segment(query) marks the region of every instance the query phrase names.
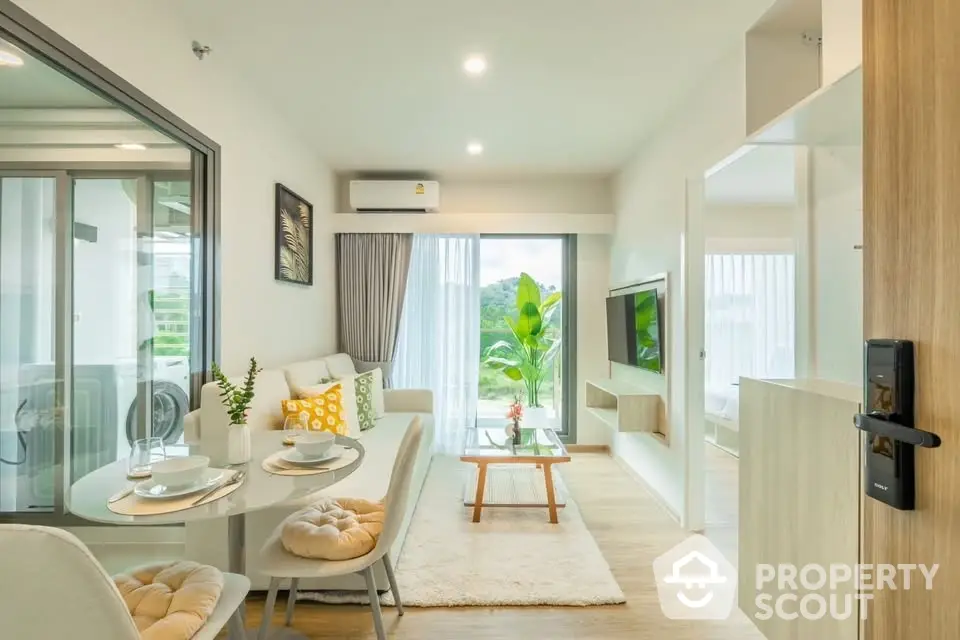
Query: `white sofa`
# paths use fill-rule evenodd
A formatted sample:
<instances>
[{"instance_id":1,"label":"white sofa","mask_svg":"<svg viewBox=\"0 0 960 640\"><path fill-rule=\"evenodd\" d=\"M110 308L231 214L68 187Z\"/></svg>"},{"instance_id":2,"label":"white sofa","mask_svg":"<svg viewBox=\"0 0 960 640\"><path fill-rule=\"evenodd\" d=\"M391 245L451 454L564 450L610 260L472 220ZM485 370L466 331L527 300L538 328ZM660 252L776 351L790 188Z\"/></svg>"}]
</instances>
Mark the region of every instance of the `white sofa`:
<instances>
[{"instance_id":1,"label":"white sofa","mask_svg":"<svg viewBox=\"0 0 960 640\"><path fill-rule=\"evenodd\" d=\"M260 548L280 521L292 512L324 495L381 500L385 495L393 462L406 429L415 416L420 416L424 429L421 451L414 472L411 498L400 534L390 552L393 560L399 559L402 545L432 458L433 430L433 396L430 390L386 390L384 396L386 413L373 428L362 433L359 438L365 449L365 458L360 468L346 479L306 499L246 515L246 574L251 579L253 589L266 590L270 580L258 573L258 556ZM281 400L293 397L291 389L315 384L325 377L357 374L351 357L345 354L336 355L291 364L277 369L266 369L258 375L248 420L251 429L282 428ZM199 445L200 451L216 460L225 458L228 418L220 402L219 391L215 383L209 383L202 388L200 409L190 413L185 420L186 443ZM191 559L227 570L226 521L193 523L186 527L186 554ZM303 581L300 589L349 590L366 591L364 580L358 576L345 576L336 579ZM385 573L381 566L376 577L378 584L387 585Z\"/></svg>"}]
</instances>

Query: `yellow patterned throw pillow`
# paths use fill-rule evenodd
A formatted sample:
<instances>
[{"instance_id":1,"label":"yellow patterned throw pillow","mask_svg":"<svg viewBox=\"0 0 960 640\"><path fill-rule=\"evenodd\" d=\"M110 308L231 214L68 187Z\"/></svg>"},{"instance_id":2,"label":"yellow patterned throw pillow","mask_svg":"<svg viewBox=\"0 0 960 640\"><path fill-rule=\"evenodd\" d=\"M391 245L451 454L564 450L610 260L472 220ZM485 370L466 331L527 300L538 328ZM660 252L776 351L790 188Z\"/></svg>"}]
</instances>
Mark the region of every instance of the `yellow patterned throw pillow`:
<instances>
[{"instance_id":1,"label":"yellow patterned throw pillow","mask_svg":"<svg viewBox=\"0 0 960 640\"><path fill-rule=\"evenodd\" d=\"M341 384L334 384L317 396L301 399L293 399L281 401L284 418L291 416L306 415L309 430L328 431L340 435L346 435L347 427L343 407L343 393Z\"/></svg>"}]
</instances>

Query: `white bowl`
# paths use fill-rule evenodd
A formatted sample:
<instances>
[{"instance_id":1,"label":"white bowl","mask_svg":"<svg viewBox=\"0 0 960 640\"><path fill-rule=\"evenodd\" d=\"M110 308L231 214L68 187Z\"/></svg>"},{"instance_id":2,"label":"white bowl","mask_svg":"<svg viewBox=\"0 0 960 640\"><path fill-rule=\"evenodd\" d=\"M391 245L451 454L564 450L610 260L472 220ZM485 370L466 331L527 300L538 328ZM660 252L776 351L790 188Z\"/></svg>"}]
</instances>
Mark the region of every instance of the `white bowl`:
<instances>
[{"instance_id":1,"label":"white bowl","mask_svg":"<svg viewBox=\"0 0 960 640\"><path fill-rule=\"evenodd\" d=\"M200 480L205 470L209 467L210 461L208 456L193 455L188 457L170 458L154 463L151 468L153 480L157 483L171 488L186 487Z\"/></svg>"},{"instance_id":2,"label":"white bowl","mask_svg":"<svg viewBox=\"0 0 960 640\"><path fill-rule=\"evenodd\" d=\"M335 435L329 432L320 431L300 434L294 441L294 445L297 451L305 457L314 458L324 455L333 445L336 439Z\"/></svg>"}]
</instances>

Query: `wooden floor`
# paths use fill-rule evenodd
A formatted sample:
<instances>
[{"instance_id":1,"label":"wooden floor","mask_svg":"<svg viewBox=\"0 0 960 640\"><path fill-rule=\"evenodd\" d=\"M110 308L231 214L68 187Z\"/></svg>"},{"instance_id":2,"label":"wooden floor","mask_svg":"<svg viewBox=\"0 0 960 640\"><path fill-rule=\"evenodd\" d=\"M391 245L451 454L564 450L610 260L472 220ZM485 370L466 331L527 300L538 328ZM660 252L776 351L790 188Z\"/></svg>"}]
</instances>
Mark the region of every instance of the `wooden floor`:
<instances>
[{"instance_id":1,"label":"wooden floor","mask_svg":"<svg viewBox=\"0 0 960 640\"><path fill-rule=\"evenodd\" d=\"M627 599L626 605L597 607L560 607L421 609L409 608L401 619L392 608L383 608L389 637L400 639L441 640L464 638L472 640L525 638L596 640L742 640L762 637L742 614L726 622L677 622L664 619L659 606L652 568L652 560L685 538L684 532L647 492L610 457L603 454L575 454L572 463L562 465L561 470L571 495L578 504L584 519L611 568ZM375 638L370 613L365 607L321 605L301 602L297 607L293 627L310 638L347 640ZM248 606L248 624L259 624L263 600L254 596ZM273 624L282 625L282 606L278 606Z\"/></svg>"},{"instance_id":2,"label":"wooden floor","mask_svg":"<svg viewBox=\"0 0 960 640\"><path fill-rule=\"evenodd\" d=\"M739 459L709 444L705 444L706 474L706 489L705 493L706 505L706 527L704 533L723 553L735 567L738 563L739 487Z\"/></svg>"}]
</instances>

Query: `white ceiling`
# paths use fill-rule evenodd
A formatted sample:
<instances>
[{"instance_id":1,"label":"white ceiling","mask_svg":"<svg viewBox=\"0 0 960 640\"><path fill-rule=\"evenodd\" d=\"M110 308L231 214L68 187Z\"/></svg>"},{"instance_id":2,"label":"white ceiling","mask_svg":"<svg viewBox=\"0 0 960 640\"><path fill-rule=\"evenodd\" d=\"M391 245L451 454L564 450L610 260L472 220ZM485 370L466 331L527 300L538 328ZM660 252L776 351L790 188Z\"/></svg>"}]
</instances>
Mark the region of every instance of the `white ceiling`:
<instances>
[{"instance_id":1,"label":"white ceiling","mask_svg":"<svg viewBox=\"0 0 960 640\"><path fill-rule=\"evenodd\" d=\"M232 59L255 93L265 96L316 148L329 165L338 170L417 170L447 172L609 172L618 168L714 61L734 45L772 0L393 0L359 1L277 0L243 3L242 11L235 0L175 0L191 30L218 57ZM463 59L470 53L484 53L490 65L485 76L471 79L460 70ZM481 140L486 150L481 157L469 157L464 150L469 140Z\"/></svg>"}]
</instances>

